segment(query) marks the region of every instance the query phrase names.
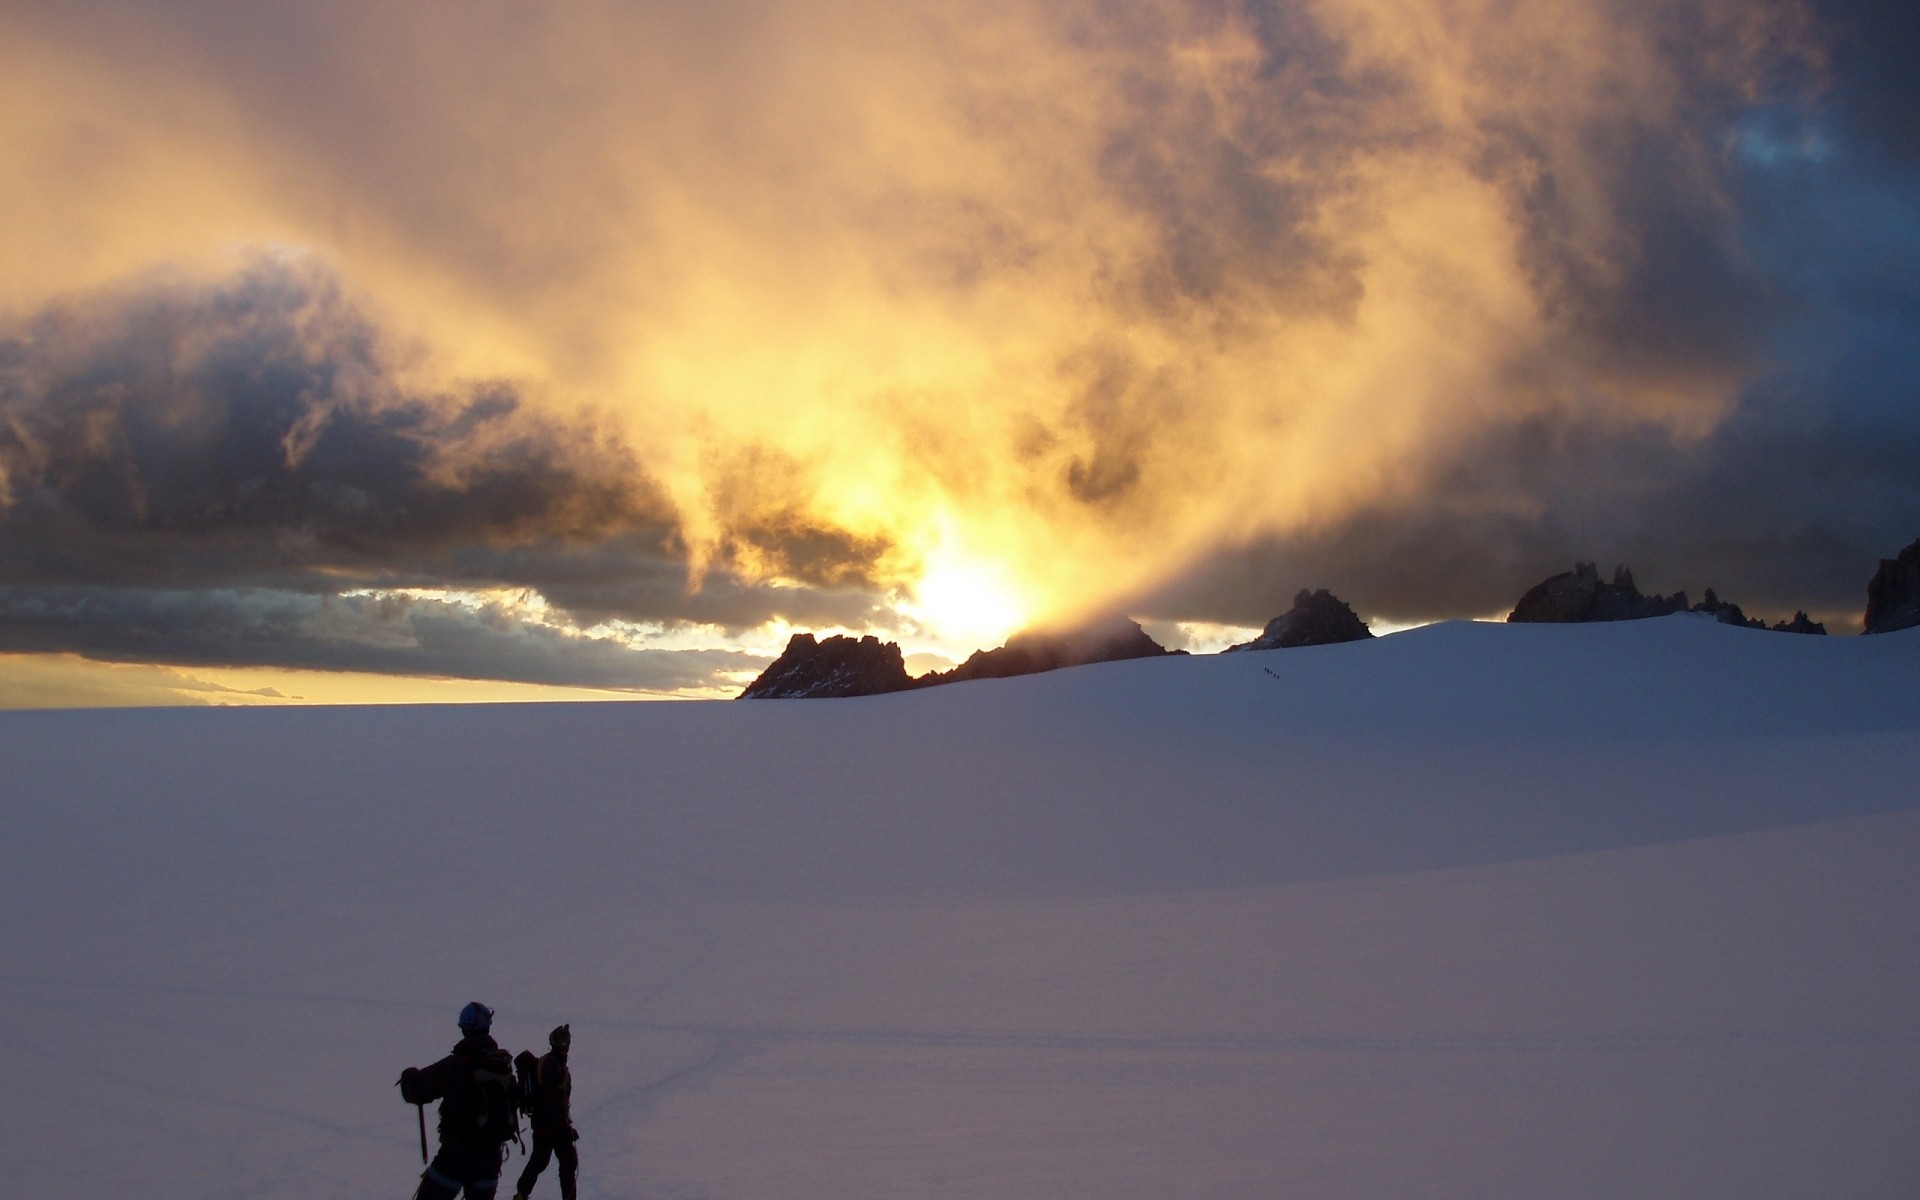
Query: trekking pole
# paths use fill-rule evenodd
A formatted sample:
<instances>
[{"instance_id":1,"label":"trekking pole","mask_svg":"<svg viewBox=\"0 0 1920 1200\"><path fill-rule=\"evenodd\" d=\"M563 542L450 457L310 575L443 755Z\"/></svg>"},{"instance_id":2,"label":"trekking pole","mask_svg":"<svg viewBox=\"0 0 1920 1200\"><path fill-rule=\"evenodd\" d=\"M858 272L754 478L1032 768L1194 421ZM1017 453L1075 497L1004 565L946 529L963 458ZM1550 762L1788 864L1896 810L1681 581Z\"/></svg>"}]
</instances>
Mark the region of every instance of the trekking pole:
<instances>
[{"instance_id":1,"label":"trekking pole","mask_svg":"<svg viewBox=\"0 0 1920 1200\"><path fill-rule=\"evenodd\" d=\"M419 1122L420 1147L423 1165L428 1163L428 1149L424 1115L424 1104L416 1105Z\"/></svg>"}]
</instances>

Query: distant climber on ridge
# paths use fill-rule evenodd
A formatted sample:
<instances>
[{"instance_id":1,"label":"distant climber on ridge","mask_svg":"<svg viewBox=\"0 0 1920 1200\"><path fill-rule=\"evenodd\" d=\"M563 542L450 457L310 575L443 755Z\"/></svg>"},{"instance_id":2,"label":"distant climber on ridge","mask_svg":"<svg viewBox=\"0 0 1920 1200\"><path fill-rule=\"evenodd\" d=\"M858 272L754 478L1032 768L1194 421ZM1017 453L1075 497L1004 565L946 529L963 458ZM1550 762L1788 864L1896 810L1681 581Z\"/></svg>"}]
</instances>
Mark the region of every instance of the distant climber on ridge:
<instances>
[{"instance_id":1,"label":"distant climber on ridge","mask_svg":"<svg viewBox=\"0 0 1920 1200\"><path fill-rule=\"evenodd\" d=\"M512 1057L489 1036L493 1010L476 1001L463 1007L456 1021L463 1035L450 1054L426 1068L406 1068L397 1081L404 1101L420 1106L439 1100L439 1150L423 1173L414 1200L449 1200L463 1194L469 1200L490 1200L496 1193L507 1140L517 1135ZM421 1145L424 1160L426 1148L422 1110Z\"/></svg>"}]
</instances>

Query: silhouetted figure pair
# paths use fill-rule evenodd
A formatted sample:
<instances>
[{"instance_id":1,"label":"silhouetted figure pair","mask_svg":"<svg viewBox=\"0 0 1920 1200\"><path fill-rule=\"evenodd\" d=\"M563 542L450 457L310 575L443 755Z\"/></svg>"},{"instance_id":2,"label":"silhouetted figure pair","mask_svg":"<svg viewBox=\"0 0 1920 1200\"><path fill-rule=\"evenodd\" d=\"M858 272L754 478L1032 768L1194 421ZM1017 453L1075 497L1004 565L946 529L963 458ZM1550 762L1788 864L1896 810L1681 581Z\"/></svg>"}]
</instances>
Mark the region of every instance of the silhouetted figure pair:
<instances>
[{"instance_id":1,"label":"silhouetted figure pair","mask_svg":"<svg viewBox=\"0 0 1920 1200\"><path fill-rule=\"evenodd\" d=\"M550 1159L559 1159L562 1200L574 1200L577 1170L576 1134L570 1120L571 1079L567 1064L571 1028L563 1024L550 1034L550 1053L538 1059L523 1053L517 1077L515 1060L489 1035L493 1011L477 1001L463 1008L457 1021L463 1037L448 1056L425 1068L406 1068L398 1082L404 1101L421 1106L421 1152L427 1158L424 1105L439 1100L439 1150L424 1170L414 1200L491 1200L496 1195L508 1139L518 1140L520 1111L530 1114L534 1133L533 1155L517 1184L517 1200L524 1200Z\"/></svg>"}]
</instances>

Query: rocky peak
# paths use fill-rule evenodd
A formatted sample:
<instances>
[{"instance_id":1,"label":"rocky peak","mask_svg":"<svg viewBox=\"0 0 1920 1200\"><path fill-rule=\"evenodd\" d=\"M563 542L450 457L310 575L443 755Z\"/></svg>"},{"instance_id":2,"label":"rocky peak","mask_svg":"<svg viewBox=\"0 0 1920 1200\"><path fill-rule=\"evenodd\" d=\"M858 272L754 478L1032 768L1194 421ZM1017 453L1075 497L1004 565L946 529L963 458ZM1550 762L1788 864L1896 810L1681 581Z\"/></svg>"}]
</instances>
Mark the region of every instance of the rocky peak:
<instances>
[{"instance_id":1,"label":"rocky peak","mask_svg":"<svg viewBox=\"0 0 1920 1200\"><path fill-rule=\"evenodd\" d=\"M1757 618L1748 618L1739 605L1721 601L1712 588L1708 588L1701 602L1686 611L1709 614L1722 623L1744 628L1767 629L1765 622ZM1805 614L1801 612L1800 616L1804 619Z\"/></svg>"},{"instance_id":2,"label":"rocky peak","mask_svg":"<svg viewBox=\"0 0 1920 1200\"><path fill-rule=\"evenodd\" d=\"M1294 599L1292 609L1268 622L1260 636L1252 641L1228 647L1228 651L1260 650L1341 643L1371 638L1372 632L1348 604L1324 589L1313 591L1302 589Z\"/></svg>"},{"instance_id":3,"label":"rocky peak","mask_svg":"<svg viewBox=\"0 0 1920 1200\"><path fill-rule=\"evenodd\" d=\"M1629 569L1623 565L1617 567L1611 583L1602 583L1595 564L1577 562L1574 571L1551 577L1526 592L1507 619L1511 622L1556 622L1567 623L1630 620L1687 612L1711 616L1721 623L1744 628L1825 635L1824 626L1811 620L1805 612L1797 612L1791 622L1780 622L1769 627L1763 619L1748 617L1739 605L1721 600L1711 587L1698 604L1689 605L1686 592L1647 596L1639 592Z\"/></svg>"},{"instance_id":4,"label":"rocky peak","mask_svg":"<svg viewBox=\"0 0 1920 1200\"><path fill-rule=\"evenodd\" d=\"M1868 601L1864 621L1864 632L1882 633L1920 626L1920 538L1892 559L1883 559L1868 587Z\"/></svg>"},{"instance_id":5,"label":"rocky peak","mask_svg":"<svg viewBox=\"0 0 1920 1200\"><path fill-rule=\"evenodd\" d=\"M1573 571L1550 577L1526 592L1506 619L1510 622L1572 623L1640 619L1689 610L1685 592L1667 596L1644 596L1636 586L1629 570L1623 565L1617 567L1611 583L1602 582L1595 563L1577 563Z\"/></svg>"},{"instance_id":6,"label":"rocky peak","mask_svg":"<svg viewBox=\"0 0 1920 1200\"><path fill-rule=\"evenodd\" d=\"M1002 678L1038 673L1077 665L1185 653L1166 649L1153 640L1138 623L1122 615L1112 614L1070 629L1023 632L1012 637L1000 648L976 652L963 663L949 671L920 677L919 684L928 685L987 678Z\"/></svg>"},{"instance_id":7,"label":"rocky peak","mask_svg":"<svg viewBox=\"0 0 1920 1200\"><path fill-rule=\"evenodd\" d=\"M865 696L906 690L916 686L906 671L899 645L881 641L870 635L858 639L835 635L818 642L811 633L795 633L781 656L741 693L741 698L820 698Z\"/></svg>"},{"instance_id":8,"label":"rocky peak","mask_svg":"<svg viewBox=\"0 0 1920 1200\"><path fill-rule=\"evenodd\" d=\"M1812 621L1804 611L1797 611L1791 621L1777 623L1770 628L1774 631L1826 636L1827 631L1823 623Z\"/></svg>"}]
</instances>

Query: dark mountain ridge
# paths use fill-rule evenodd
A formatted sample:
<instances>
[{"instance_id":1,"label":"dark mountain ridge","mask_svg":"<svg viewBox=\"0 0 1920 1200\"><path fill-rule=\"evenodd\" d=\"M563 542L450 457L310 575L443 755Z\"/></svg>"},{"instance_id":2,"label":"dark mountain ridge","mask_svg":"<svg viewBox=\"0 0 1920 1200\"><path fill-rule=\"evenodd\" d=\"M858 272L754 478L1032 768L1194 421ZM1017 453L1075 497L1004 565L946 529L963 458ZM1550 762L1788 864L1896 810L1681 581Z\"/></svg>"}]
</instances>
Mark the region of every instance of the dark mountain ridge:
<instances>
[{"instance_id":1,"label":"dark mountain ridge","mask_svg":"<svg viewBox=\"0 0 1920 1200\"><path fill-rule=\"evenodd\" d=\"M741 693L741 698L818 698L878 695L977 679L1008 678L1100 662L1186 654L1160 645L1131 617L1110 614L1070 628L1021 632L996 649L977 651L951 670L914 677L907 674L899 645L872 637L793 635L781 656ZM1702 614L1736 627L1825 636L1826 627L1798 610L1790 620L1767 624L1707 588L1701 601L1692 604L1684 591L1666 595L1641 593L1626 565L1617 566L1610 581L1602 579L1594 562L1577 562L1573 570L1549 577L1523 594L1506 620L1513 623L1575 623L1635 620L1681 613ZM1288 611L1272 619L1256 639L1228 647L1228 652L1333 644L1372 638L1372 632L1348 604L1324 589L1299 591ZM1920 539L1893 559L1883 559L1868 586L1865 633L1883 633L1920 626Z\"/></svg>"},{"instance_id":2,"label":"dark mountain ridge","mask_svg":"<svg viewBox=\"0 0 1920 1200\"><path fill-rule=\"evenodd\" d=\"M1247 642L1229 646L1226 652L1291 648L1305 646L1335 644L1372 638L1372 632L1347 603L1324 589L1312 591L1303 589L1296 595L1292 608L1268 622L1260 636Z\"/></svg>"},{"instance_id":3,"label":"dark mountain ridge","mask_svg":"<svg viewBox=\"0 0 1920 1200\"><path fill-rule=\"evenodd\" d=\"M1617 566L1610 583L1602 581L1595 563L1579 562L1574 570L1549 577L1524 593L1506 620L1512 623L1574 623L1634 620L1688 612L1709 615L1722 623L1746 628L1825 635L1824 625L1813 621L1803 612L1797 612L1792 620L1769 626L1761 619L1748 617L1738 604L1722 601L1710 587L1698 604L1691 604L1684 590L1667 596L1642 594L1625 564Z\"/></svg>"},{"instance_id":4,"label":"dark mountain ridge","mask_svg":"<svg viewBox=\"0 0 1920 1200\"><path fill-rule=\"evenodd\" d=\"M782 654L740 694L742 699L779 698L830 698L874 695L906 690L916 685L907 673L899 645L869 635L859 638L835 635L819 641L810 633L795 633Z\"/></svg>"},{"instance_id":5,"label":"dark mountain ridge","mask_svg":"<svg viewBox=\"0 0 1920 1200\"><path fill-rule=\"evenodd\" d=\"M1137 622L1114 613L1067 629L1029 631L1014 635L1000 648L978 651L949 671L909 677L898 645L868 636L858 639L838 635L818 642L809 634L794 634L782 655L740 694L742 699L850 697L890 693L976 679L1005 678L1100 662L1184 654L1182 650L1169 650L1152 639Z\"/></svg>"},{"instance_id":6,"label":"dark mountain ridge","mask_svg":"<svg viewBox=\"0 0 1920 1200\"><path fill-rule=\"evenodd\" d=\"M1920 626L1920 539L1916 539L1893 559L1882 559L1868 587L1868 601L1864 619L1864 633L1884 633Z\"/></svg>"}]
</instances>

